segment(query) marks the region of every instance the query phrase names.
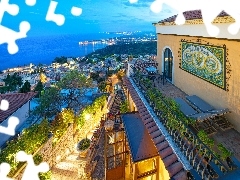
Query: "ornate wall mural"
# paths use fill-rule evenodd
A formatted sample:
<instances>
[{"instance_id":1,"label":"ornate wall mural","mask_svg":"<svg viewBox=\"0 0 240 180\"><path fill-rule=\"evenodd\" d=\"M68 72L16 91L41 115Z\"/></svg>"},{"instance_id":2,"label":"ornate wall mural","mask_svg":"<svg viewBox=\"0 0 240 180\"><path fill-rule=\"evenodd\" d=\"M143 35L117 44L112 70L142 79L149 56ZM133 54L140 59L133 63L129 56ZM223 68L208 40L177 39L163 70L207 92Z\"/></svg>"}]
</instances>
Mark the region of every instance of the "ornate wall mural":
<instances>
[{"instance_id":1,"label":"ornate wall mural","mask_svg":"<svg viewBox=\"0 0 240 180\"><path fill-rule=\"evenodd\" d=\"M183 41L181 43L181 59L180 68L192 74L213 84L225 90L226 90L226 46L215 46L207 44L203 44Z\"/></svg>"}]
</instances>

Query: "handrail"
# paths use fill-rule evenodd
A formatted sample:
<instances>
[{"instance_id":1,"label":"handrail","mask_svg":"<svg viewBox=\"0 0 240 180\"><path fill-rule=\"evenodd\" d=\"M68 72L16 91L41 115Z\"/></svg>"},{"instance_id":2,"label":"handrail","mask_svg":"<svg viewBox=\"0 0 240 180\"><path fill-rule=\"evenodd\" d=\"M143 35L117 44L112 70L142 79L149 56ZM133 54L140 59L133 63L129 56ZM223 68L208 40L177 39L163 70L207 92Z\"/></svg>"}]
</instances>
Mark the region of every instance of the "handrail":
<instances>
[{"instance_id":1,"label":"handrail","mask_svg":"<svg viewBox=\"0 0 240 180\"><path fill-rule=\"evenodd\" d=\"M186 131L191 134L192 139L193 137L193 143L192 140L189 140L190 137L187 137L185 136L186 139L194 145L190 153L193 153L193 150L196 150L196 145L199 144L200 144L200 151L203 150L204 150L204 156L208 155L209 157L209 162L211 162L217 165L221 171L225 169L226 170L222 173L225 173L230 170L227 166L223 164L221 160L217 157L215 156L211 149L202 142L199 137L195 135L192 131L187 125L186 123L182 121L173 109L167 105L167 104L163 98L161 98L162 101L164 106L165 106L172 116L176 118L176 120L180 123L179 125L183 126ZM168 125L167 127L165 122L164 124L167 128L170 131L174 131ZM134 82L136 86L137 85L139 88L139 84L138 84ZM129 76L130 80L132 76L133 78L133 74L132 73L130 78ZM199 152L194 152L197 154L201 153L198 151ZM175 137L172 132L170 134ZM181 134L181 139L183 138ZM187 151L186 153L185 157L187 155ZM203 161L201 160L199 163L200 163ZM191 160L194 161L194 158ZM146 94L145 97L146 99ZM160 109L159 111L161 111ZM175 140L176 142L176 139Z\"/></svg>"}]
</instances>

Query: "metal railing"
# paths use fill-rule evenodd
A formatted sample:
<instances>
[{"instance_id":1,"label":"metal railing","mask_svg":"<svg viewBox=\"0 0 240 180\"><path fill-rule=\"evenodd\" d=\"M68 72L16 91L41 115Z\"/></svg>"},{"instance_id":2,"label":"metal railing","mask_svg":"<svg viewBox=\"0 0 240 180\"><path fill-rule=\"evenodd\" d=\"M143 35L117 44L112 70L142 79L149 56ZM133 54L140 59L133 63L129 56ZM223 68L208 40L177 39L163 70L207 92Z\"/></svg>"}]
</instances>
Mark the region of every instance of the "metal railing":
<instances>
[{"instance_id":1,"label":"metal railing","mask_svg":"<svg viewBox=\"0 0 240 180\"><path fill-rule=\"evenodd\" d=\"M167 115L162 111L156 108L155 102L151 102L145 91L141 91L154 111L160 121L166 128L173 139L192 166L194 171L196 171L195 176L192 172L193 177L197 179L199 178L204 179L215 179L223 176L232 170L232 169L227 166L227 162L221 160L214 154L212 150L203 143L188 126L169 105L162 99L162 103L167 110L168 111ZM169 121L170 115L178 121L178 126L182 128L181 132L169 125ZM131 78L135 81L135 85L140 89L141 89L140 83L139 83L132 74ZM199 177L195 177L197 173ZM180 133L184 131L184 134Z\"/></svg>"}]
</instances>

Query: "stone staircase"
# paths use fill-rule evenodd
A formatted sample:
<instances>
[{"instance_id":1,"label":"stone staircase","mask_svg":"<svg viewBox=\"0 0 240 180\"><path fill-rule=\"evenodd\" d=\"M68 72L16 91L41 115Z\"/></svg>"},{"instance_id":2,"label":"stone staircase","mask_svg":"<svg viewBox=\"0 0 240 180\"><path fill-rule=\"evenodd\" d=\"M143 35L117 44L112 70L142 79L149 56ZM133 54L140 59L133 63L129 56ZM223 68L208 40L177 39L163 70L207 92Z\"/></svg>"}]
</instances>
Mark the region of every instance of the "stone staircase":
<instances>
[{"instance_id":1,"label":"stone staircase","mask_svg":"<svg viewBox=\"0 0 240 180\"><path fill-rule=\"evenodd\" d=\"M63 160L61 161L57 164L51 169L52 173L52 180L72 180L72 179L76 180L80 179L78 174L79 164L78 155L80 154L76 151L75 151L70 154Z\"/></svg>"}]
</instances>

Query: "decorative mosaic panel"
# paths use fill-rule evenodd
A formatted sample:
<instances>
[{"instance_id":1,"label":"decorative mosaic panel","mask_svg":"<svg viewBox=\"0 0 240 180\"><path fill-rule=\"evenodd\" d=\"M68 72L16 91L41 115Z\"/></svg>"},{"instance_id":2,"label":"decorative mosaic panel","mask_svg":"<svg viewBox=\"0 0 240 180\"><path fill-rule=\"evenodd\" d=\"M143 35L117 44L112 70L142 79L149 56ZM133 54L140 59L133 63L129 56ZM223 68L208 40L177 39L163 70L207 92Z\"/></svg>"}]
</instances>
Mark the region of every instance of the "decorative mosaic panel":
<instances>
[{"instance_id":1,"label":"decorative mosaic panel","mask_svg":"<svg viewBox=\"0 0 240 180\"><path fill-rule=\"evenodd\" d=\"M226 90L226 46L220 47L222 46L216 46L205 44L181 41L181 59L180 68L192 74L213 84L225 90Z\"/></svg>"}]
</instances>

